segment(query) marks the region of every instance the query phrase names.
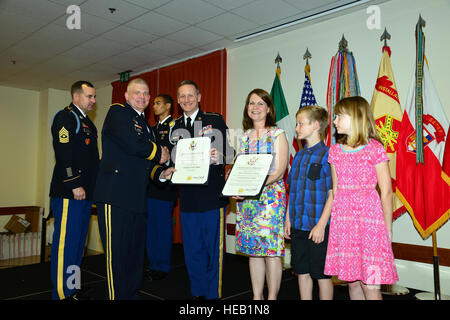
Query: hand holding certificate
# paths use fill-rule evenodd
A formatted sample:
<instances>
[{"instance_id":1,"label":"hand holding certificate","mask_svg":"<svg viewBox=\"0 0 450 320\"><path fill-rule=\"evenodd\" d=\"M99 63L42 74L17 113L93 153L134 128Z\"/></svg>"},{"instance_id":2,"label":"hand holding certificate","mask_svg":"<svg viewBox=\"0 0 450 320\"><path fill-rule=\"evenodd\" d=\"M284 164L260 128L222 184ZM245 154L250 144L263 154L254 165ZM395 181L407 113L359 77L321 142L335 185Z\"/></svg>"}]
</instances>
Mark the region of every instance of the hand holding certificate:
<instances>
[{"instance_id":1,"label":"hand holding certificate","mask_svg":"<svg viewBox=\"0 0 450 320\"><path fill-rule=\"evenodd\" d=\"M273 154L242 154L237 157L226 182L222 194L225 196L239 196L243 197L248 196L248 197L257 196L261 191L264 186L267 177L273 158Z\"/></svg>"},{"instance_id":2,"label":"hand holding certificate","mask_svg":"<svg viewBox=\"0 0 450 320\"><path fill-rule=\"evenodd\" d=\"M199 137L195 138L183 139L179 140L176 147L175 162L175 171L173 174L171 181L175 184L203 184L207 182L210 162L210 152L211 140L207 137Z\"/></svg>"}]
</instances>

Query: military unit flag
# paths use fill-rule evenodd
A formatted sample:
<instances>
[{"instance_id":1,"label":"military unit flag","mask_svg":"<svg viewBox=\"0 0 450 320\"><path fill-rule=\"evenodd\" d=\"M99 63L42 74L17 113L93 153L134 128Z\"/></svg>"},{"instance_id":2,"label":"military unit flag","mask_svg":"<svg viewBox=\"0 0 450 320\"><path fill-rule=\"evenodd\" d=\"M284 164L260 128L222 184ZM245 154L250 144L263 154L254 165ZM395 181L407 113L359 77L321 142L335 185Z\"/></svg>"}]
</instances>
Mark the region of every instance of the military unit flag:
<instances>
[{"instance_id":1,"label":"military unit flag","mask_svg":"<svg viewBox=\"0 0 450 320\"><path fill-rule=\"evenodd\" d=\"M372 98L371 105L378 133L384 145L385 150L390 160L389 164L392 183L392 190L395 192L397 186L396 179L396 164L398 140L401 123L402 113L395 81L391 65L390 58L391 52L389 47L385 46L383 50L381 62L379 67L378 76ZM406 211L405 207L398 197L394 194L393 201L393 221Z\"/></svg>"},{"instance_id":2,"label":"military unit flag","mask_svg":"<svg viewBox=\"0 0 450 320\"><path fill-rule=\"evenodd\" d=\"M450 179L447 173L442 169L447 165L442 162L450 157L448 143L449 122L432 81L427 60L425 56L425 39L420 22L416 25L416 46L417 50L415 72L412 78L400 129L397 153L397 194L404 204L413 220L415 227L424 239L434 232L448 220L450 215Z\"/></svg>"}]
</instances>

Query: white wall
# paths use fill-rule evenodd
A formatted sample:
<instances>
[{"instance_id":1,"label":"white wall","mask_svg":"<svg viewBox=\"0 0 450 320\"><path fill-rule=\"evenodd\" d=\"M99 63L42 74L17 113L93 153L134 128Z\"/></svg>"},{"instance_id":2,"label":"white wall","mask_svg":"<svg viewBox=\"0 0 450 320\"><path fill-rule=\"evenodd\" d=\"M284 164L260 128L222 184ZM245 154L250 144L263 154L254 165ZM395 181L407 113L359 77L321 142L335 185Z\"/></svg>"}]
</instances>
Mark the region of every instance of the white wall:
<instances>
[{"instance_id":1,"label":"white wall","mask_svg":"<svg viewBox=\"0 0 450 320\"><path fill-rule=\"evenodd\" d=\"M414 71L415 49L415 27L420 13L426 22L424 30L426 38L426 53L434 82L447 116L450 118L450 93L449 86L450 62L448 58L450 50L450 2L446 0L421 1L417 0L392 0L379 5L381 14L381 30L368 30L366 22L369 17L365 7L356 12L307 26L301 26L296 30L252 43L241 47L228 50L227 109L227 123L230 128L241 128L242 112L247 94L253 89L259 87L270 92L275 75L275 57L279 51L283 60L281 67L281 80L292 121L299 105L304 79L304 65L303 55L308 47L312 55L310 62L311 68L312 85L318 104L326 107L326 92L331 58L337 53L339 41L344 33L348 43L348 47L355 57L361 93L370 103L376 80L381 56L382 43L378 40L386 27L392 38L388 43L392 51L391 61L401 104L405 103L411 77ZM400 278L399 284L409 287L433 291L432 265L396 260ZM408 213L394 221L394 242L431 246L431 237L424 241L414 227ZM438 247L450 248L450 223L446 223L437 233ZM441 289L443 293L450 294L450 268L441 266Z\"/></svg>"}]
</instances>

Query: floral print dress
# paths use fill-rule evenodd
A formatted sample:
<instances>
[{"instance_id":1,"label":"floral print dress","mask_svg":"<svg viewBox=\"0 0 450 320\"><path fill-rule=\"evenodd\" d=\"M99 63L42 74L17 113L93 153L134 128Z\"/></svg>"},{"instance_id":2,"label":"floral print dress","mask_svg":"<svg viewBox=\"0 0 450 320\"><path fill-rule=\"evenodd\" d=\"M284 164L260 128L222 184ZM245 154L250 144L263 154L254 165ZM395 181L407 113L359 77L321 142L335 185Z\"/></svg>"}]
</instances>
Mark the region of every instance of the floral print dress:
<instances>
[{"instance_id":1,"label":"floral print dress","mask_svg":"<svg viewBox=\"0 0 450 320\"><path fill-rule=\"evenodd\" d=\"M284 221L286 209L286 193L284 181L280 180L264 187L259 199L246 199L237 203L236 232L236 250L241 253L251 256L284 256L285 252L284 235ZM240 141L239 153L266 153L273 152L273 148L276 138L285 131L276 127L272 127L262 136L258 139L251 139L249 136L250 130L246 131Z\"/></svg>"}]
</instances>

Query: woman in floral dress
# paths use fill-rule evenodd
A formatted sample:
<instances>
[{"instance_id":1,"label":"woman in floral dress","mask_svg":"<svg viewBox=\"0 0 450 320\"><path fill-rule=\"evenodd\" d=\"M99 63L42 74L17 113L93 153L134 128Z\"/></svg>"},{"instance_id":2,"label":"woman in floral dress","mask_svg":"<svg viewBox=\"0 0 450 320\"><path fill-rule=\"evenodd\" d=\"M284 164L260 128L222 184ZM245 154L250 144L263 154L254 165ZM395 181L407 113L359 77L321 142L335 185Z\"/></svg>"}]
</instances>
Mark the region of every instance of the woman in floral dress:
<instances>
[{"instance_id":1,"label":"woman in floral dress","mask_svg":"<svg viewBox=\"0 0 450 320\"><path fill-rule=\"evenodd\" d=\"M238 200L237 207L236 232L236 247L237 251L249 256L249 264L254 300L264 300L263 292L265 280L267 278L268 300L276 300L281 283L282 271L282 265L281 258L285 253L284 240L284 221L286 209L286 193L283 178L288 162L288 145L285 132L275 126L275 110L270 95L262 89L253 89L247 97L243 117L243 125L245 132L240 141L239 153L271 153L275 155L268 178L259 198L251 198L234 197Z\"/></svg>"}]
</instances>

